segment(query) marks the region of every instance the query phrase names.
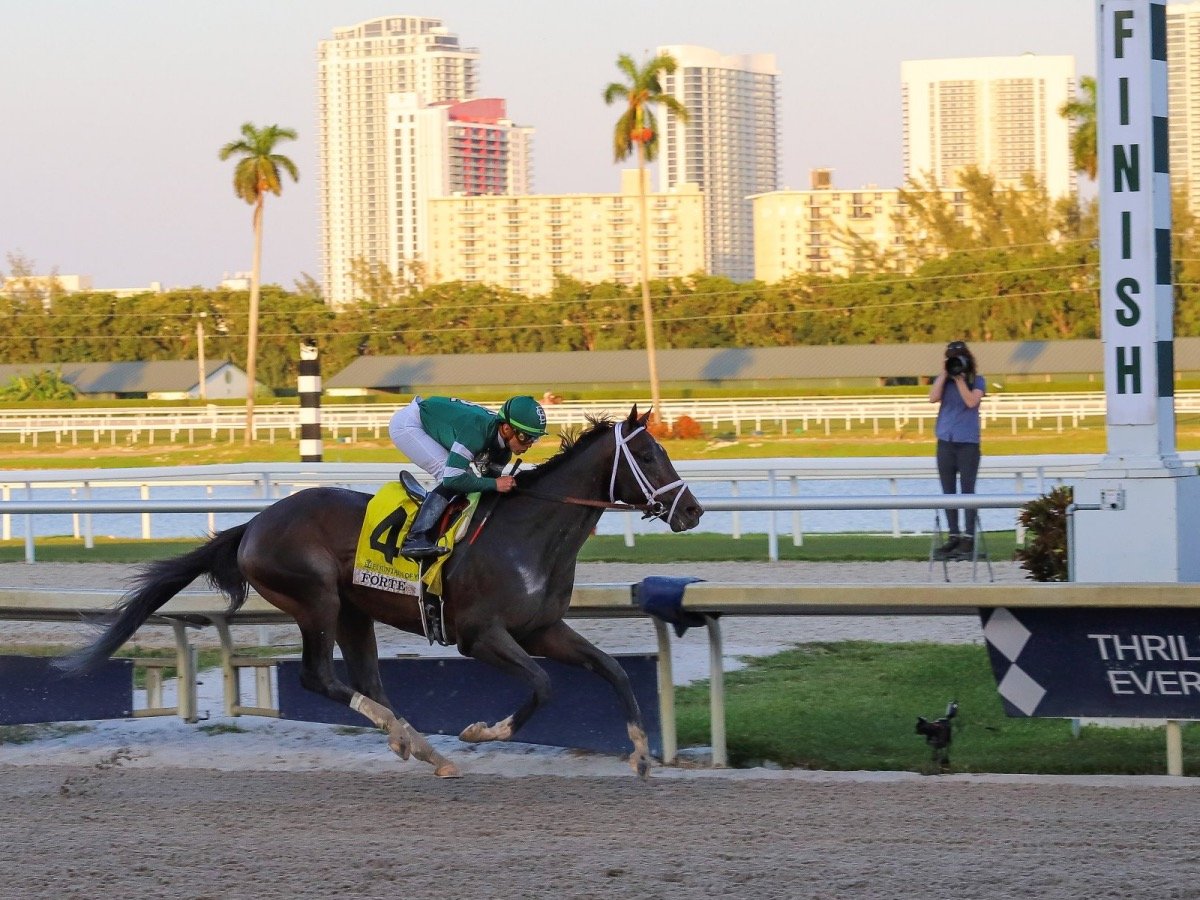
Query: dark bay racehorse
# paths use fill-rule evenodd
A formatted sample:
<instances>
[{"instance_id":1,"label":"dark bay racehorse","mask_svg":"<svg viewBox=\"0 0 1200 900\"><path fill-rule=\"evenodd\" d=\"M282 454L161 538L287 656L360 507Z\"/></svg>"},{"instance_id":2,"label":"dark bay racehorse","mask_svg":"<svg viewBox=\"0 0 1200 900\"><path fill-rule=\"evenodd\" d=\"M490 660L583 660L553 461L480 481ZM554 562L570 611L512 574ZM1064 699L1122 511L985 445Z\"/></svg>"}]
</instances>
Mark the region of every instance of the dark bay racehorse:
<instances>
[{"instance_id":1,"label":"dark bay racehorse","mask_svg":"<svg viewBox=\"0 0 1200 900\"><path fill-rule=\"evenodd\" d=\"M510 740L550 694L549 678L532 654L593 670L611 684L623 702L633 751L629 762L642 776L651 762L641 714L624 670L611 658L579 635L563 621L573 589L577 555L605 508L627 503L667 522L674 532L695 528L704 510L646 427L649 414L638 416L636 404L626 420L594 419L578 438L563 437L561 450L546 463L517 475L517 490L499 495L485 526L471 543L461 542L442 572L447 634L462 652L521 679L533 691L528 701L501 722L472 724L460 734L464 741ZM157 610L201 575L230 598L232 611L244 604L249 586L297 622L303 639L301 683L308 689L350 706L387 732L391 749L406 760L410 753L434 766L439 777L457 776L458 769L392 709L381 685L373 621L422 635L417 598L352 584L355 549L370 494L319 486L283 498L245 524L223 531L192 552L145 565L98 640L60 661L63 669L82 672L111 655ZM334 641L341 649L351 684L338 680L333 667Z\"/></svg>"}]
</instances>

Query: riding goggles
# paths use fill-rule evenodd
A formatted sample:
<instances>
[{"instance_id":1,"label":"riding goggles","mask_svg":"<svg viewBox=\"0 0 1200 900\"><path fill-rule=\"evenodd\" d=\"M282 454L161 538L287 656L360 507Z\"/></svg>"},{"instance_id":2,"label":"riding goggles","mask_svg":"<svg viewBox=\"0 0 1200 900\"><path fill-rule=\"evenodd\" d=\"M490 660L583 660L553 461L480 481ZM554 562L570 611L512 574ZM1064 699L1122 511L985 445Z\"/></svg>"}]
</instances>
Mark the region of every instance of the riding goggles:
<instances>
[{"instance_id":1,"label":"riding goggles","mask_svg":"<svg viewBox=\"0 0 1200 900\"><path fill-rule=\"evenodd\" d=\"M512 428L515 439L524 446L531 446L542 436L528 433L510 425Z\"/></svg>"}]
</instances>

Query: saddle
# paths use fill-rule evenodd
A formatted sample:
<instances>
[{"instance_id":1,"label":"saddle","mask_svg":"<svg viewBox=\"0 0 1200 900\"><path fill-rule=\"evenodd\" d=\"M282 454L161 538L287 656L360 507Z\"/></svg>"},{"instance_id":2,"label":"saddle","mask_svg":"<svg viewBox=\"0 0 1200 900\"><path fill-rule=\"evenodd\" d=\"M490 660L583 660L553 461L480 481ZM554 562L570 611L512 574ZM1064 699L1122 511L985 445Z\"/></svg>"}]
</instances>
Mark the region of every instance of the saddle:
<instances>
[{"instance_id":1,"label":"saddle","mask_svg":"<svg viewBox=\"0 0 1200 900\"><path fill-rule=\"evenodd\" d=\"M401 470L399 480L409 497L419 505L423 501L428 492L420 483L412 473L406 470Z\"/></svg>"},{"instance_id":2,"label":"saddle","mask_svg":"<svg viewBox=\"0 0 1200 900\"><path fill-rule=\"evenodd\" d=\"M411 474L402 471L397 481L383 485L368 504L356 547L352 583L412 597L417 600L423 629L430 643L448 644L441 598L441 568L450 557L446 555L420 564L402 557L399 553L407 525L411 522L427 492ZM471 496L453 499L438 524L437 536L452 547L456 538L454 530L463 527L461 518L470 516Z\"/></svg>"}]
</instances>

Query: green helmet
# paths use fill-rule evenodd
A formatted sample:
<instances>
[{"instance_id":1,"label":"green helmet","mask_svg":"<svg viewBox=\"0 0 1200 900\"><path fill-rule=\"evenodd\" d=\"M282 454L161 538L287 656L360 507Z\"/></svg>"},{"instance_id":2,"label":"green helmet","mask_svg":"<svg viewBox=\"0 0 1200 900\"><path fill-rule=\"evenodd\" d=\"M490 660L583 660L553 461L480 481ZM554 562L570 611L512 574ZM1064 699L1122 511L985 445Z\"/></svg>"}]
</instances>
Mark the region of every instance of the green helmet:
<instances>
[{"instance_id":1,"label":"green helmet","mask_svg":"<svg viewBox=\"0 0 1200 900\"><path fill-rule=\"evenodd\" d=\"M541 436L547 434L547 418L542 405L531 396L522 395L510 398L503 404L499 412L500 419L516 429L532 436Z\"/></svg>"}]
</instances>

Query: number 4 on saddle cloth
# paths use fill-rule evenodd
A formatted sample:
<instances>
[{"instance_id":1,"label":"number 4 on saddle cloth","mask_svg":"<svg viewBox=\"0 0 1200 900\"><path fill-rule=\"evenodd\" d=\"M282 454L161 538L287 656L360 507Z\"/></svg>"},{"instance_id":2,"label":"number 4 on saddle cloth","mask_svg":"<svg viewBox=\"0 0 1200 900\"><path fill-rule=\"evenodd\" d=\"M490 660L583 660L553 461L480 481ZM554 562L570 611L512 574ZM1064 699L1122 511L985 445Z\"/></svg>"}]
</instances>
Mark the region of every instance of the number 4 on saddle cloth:
<instances>
[{"instance_id":1,"label":"number 4 on saddle cloth","mask_svg":"<svg viewBox=\"0 0 1200 900\"><path fill-rule=\"evenodd\" d=\"M441 595L441 570L450 553L428 562L422 577L418 563L400 556L399 551L426 491L407 473L402 473L402 482L388 482L369 501L357 545L352 583L416 597L426 594ZM438 543L452 551L456 541L465 533L478 502L478 493L453 500L440 525ZM420 591L419 582L424 584L426 591Z\"/></svg>"}]
</instances>

